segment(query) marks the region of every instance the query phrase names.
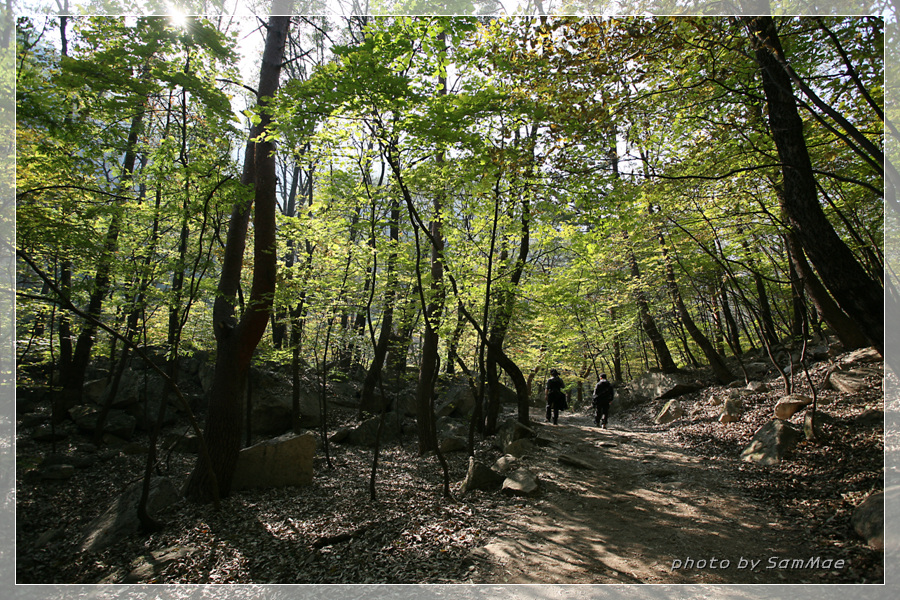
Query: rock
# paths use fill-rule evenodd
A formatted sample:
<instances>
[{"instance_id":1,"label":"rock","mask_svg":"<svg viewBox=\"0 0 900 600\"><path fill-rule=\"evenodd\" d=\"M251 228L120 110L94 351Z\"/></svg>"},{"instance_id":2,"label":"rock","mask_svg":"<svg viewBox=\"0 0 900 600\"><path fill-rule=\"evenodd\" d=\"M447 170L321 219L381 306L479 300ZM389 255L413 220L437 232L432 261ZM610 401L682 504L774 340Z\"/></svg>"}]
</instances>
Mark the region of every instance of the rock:
<instances>
[{"instance_id":1,"label":"rock","mask_svg":"<svg viewBox=\"0 0 900 600\"><path fill-rule=\"evenodd\" d=\"M711 395L708 401L708 404L712 406L718 406L722 404L724 400L720 397L715 395Z\"/></svg>"},{"instance_id":2,"label":"rock","mask_svg":"<svg viewBox=\"0 0 900 600\"><path fill-rule=\"evenodd\" d=\"M506 473L516 466L519 461L515 456L509 455L504 455L497 460L493 466L492 469L498 473L502 474Z\"/></svg>"},{"instance_id":3,"label":"rock","mask_svg":"<svg viewBox=\"0 0 900 600\"><path fill-rule=\"evenodd\" d=\"M765 373L770 369L772 365L766 362L750 362L745 365L745 368L749 371L757 373Z\"/></svg>"},{"instance_id":4,"label":"rock","mask_svg":"<svg viewBox=\"0 0 900 600\"><path fill-rule=\"evenodd\" d=\"M741 387L743 388L729 390L729 398L738 399L742 399L754 393L748 389Z\"/></svg>"},{"instance_id":5,"label":"rock","mask_svg":"<svg viewBox=\"0 0 900 600\"><path fill-rule=\"evenodd\" d=\"M471 491L476 490L492 491L500 488L504 480L504 476L470 456L467 474L460 491L463 495Z\"/></svg>"},{"instance_id":6,"label":"rock","mask_svg":"<svg viewBox=\"0 0 900 600\"><path fill-rule=\"evenodd\" d=\"M778 464L799 442L803 437L802 433L785 421L778 419L774 419L757 430L749 445L741 453L742 460L768 466Z\"/></svg>"},{"instance_id":7,"label":"rock","mask_svg":"<svg viewBox=\"0 0 900 600\"><path fill-rule=\"evenodd\" d=\"M188 546L173 546L165 549L154 551L147 555L143 555L133 560L131 564L132 571L119 582L125 584L148 583L154 583L153 579L161 573L168 565L197 551L198 547Z\"/></svg>"},{"instance_id":8,"label":"rock","mask_svg":"<svg viewBox=\"0 0 900 600\"><path fill-rule=\"evenodd\" d=\"M166 436L163 447L169 450L189 454L199 454L200 450L200 439L195 433L191 432L186 434L170 434Z\"/></svg>"},{"instance_id":9,"label":"rock","mask_svg":"<svg viewBox=\"0 0 900 600\"><path fill-rule=\"evenodd\" d=\"M99 403L108 384L107 378L102 378L89 381L85 383L82 389L82 400L86 402L95 403Z\"/></svg>"},{"instance_id":10,"label":"rock","mask_svg":"<svg viewBox=\"0 0 900 600\"><path fill-rule=\"evenodd\" d=\"M529 439L521 438L506 445L503 450L505 454L508 454L513 456L519 458L533 451L534 445Z\"/></svg>"},{"instance_id":11,"label":"rock","mask_svg":"<svg viewBox=\"0 0 900 600\"><path fill-rule=\"evenodd\" d=\"M514 419L507 419L500 427L498 433L498 439L503 449L510 444L520 439L534 438L536 434L535 430L520 423Z\"/></svg>"},{"instance_id":12,"label":"rock","mask_svg":"<svg viewBox=\"0 0 900 600\"><path fill-rule=\"evenodd\" d=\"M75 473L75 467L70 464L52 464L45 467L42 466L39 470L40 479L49 480L63 480L70 479Z\"/></svg>"},{"instance_id":13,"label":"rock","mask_svg":"<svg viewBox=\"0 0 900 600\"><path fill-rule=\"evenodd\" d=\"M364 421L359 425L349 431L344 441L350 444L374 448L381 416L377 416ZM401 432L402 424L402 416L397 412L389 412L384 414L384 424L381 435L381 444L398 438Z\"/></svg>"},{"instance_id":14,"label":"rock","mask_svg":"<svg viewBox=\"0 0 900 600\"><path fill-rule=\"evenodd\" d=\"M730 397L724 402L721 413L720 412L719 422L724 424L734 422L740 421L742 416L743 408L741 397Z\"/></svg>"},{"instance_id":15,"label":"rock","mask_svg":"<svg viewBox=\"0 0 900 600\"><path fill-rule=\"evenodd\" d=\"M38 442L48 442L61 441L67 439L67 434L58 428L54 433L50 426L41 426L36 428L32 434L32 439Z\"/></svg>"},{"instance_id":16,"label":"rock","mask_svg":"<svg viewBox=\"0 0 900 600\"><path fill-rule=\"evenodd\" d=\"M293 411L292 404L292 385L288 379L274 372L253 368L250 373L250 383L252 400L250 421L252 432L261 435L278 435L290 430ZM306 386L301 386L300 395L300 420L304 427L313 428L321 425L321 411L319 393L309 393Z\"/></svg>"},{"instance_id":17,"label":"rock","mask_svg":"<svg viewBox=\"0 0 900 600\"><path fill-rule=\"evenodd\" d=\"M764 393L770 391L766 383L756 381L752 381L746 385L746 389L753 393Z\"/></svg>"},{"instance_id":18,"label":"rock","mask_svg":"<svg viewBox=\"0 0 900 600\"><path fill-rule=\"evenodd\" d=\"M666 374L656 371L650 371L633 380L630 385L631 393L636 401L658 399L669 399L701 389L691 376L683 373Z\"/></svg>"},{"instance_id":19,"label":"rock","mask_svg":"<svg viewBox=\"0 0 900 600\"><path fill-rule=\"evenodd\" d=\"M437 419L436 428L439 436L457 436L467 438L469 431L469 423L463 420L445 416Z\"/></svg>"},{"instance_id":20,"label":"rock","mask_svg":"<svg viewBox=\"0 0 900 600\"><path fill-rule=\"evenodd\" d=\"M869 387L869 383L865 380L865 373L858 371L832 371L826 379L826 384L843 393L853 395L857 394L862 390Z\"/></svg>"},{"instance_id":21,"label":"rock","mask_svg":"<svg viewBox=\"0 0 900 600\"><path fill-rule=\"evenodd\" d=\"M538 483L535 475L526 469L520 468L510 473L502 483L501 490L505 494L517 496L530 496L535 494L538 490Z\"/></svg>"},{"instance_id":22,"label":"rock","mask_svg":"<svg viewBox=\"0 0 900 600\"><path fill-rule=\"evenodd\" d=\"M665 405L653 421L657 424L667 424L681 417L684 413L683 407L681 405L677 400L671 400L665 404Z\"/></svg>"},{"instance_id":23,"label":"rock","mask_svg":"<svg viewBox=\"0 0 900 600\"><path fill-rule=\"evenodd\" d=\"M467 440L459 436L451 436L441 440L439 447L441 453L447 453L466 450L467 446Z\"/></svg>"},{"instance_id":24,"label":"rock","mask_svg":"<svg viewBox=\"0 0 900 600\"><path fill-rule=\"evenodd\" d=\"M450 380L444 389L439 395L435 405L435 416L442 417L453 415L460 416L470 415L475 405L475 399L468 381L466 377L458 377Z\"/></svg>"},{"instance_id":25,"label":"rock","mask_svg":"<svg viewBox=\"0 0 900 600\"><path fill-rule=\"evenodd\" d=\"M313 479L313 459L315 455L316 437L310 433L299 435L289 433L241 450L232 484L232 489L275 488L289 486L301 486L310 484Z\"/></svg>"},{"instance_id":26,"label":"rock","mask_svg":"<svg viewBox=\"0 0 900 600\"><path fill-rule=\"evenodd\" d=\"M583 469L593 470L594 466L590 463L576 456L568 454L561 454L558 458L558 462L568 465Z\"/></svg>"},{"instance_id":27,"label":"rock","mask_svg":"<svg viewBox=\"0 0 900 600\"><path fill-rule=\"evenodd\" d=\"M97 552L126 536L138 531L140 526L137 516L137 508L142 492L143 482L138 482L127 488L122 495L115 499L109 508L86 527L79 542L79 546L82 551ZM166 478L155 478L151 480L150 494L148 498L147 509L152 516L178 501L180 497L172 483Z\"/></svg>"},{"instance_id":28,"label":"rock","mask_svg":"<svg viewBox=\"0 0 900 600\"><path fill-rule=\"evenodd\" d=\"M776 404L774 411L775 418L784 420L788 419L799 411L812 403L812 399L806 396L797 394L793 394L781 398Z\"/></svg>"},{"instance_id":29,"label":"rock","mask_svg":"<svg viewBox=\"0 0 900 600\"><path fill-rule=\"evenodd\" d=\"M121 410L109 410L103 426L104 433L113 435L123 440L129 440L133 437L137 424L137 419ZM89 433L95 432L102 408L96 405L79 405L69 410L69 414L79 429Z\"/></svg>"},{"instance_id":30,"label":"rock","mask_svg":"<svg viewBox=\"0 0 900 600\"><path fill-rule=\"evenodd\" d=\"M884 492L880 491L866 497L855 510L850 521L856 533L866 541L867 545L876 550L884 550Z\"/></svg>"},{"instance_id":31,"label":"rock","mask_svg":"<svg viewBox=\"0 0 900 600\"><path fill-rule=\"evenodd\" d=\"M873 347L855 350L844 357L842 361L845 364L853 364L879 362L883 362L883 356Z\"/></svg>"},{"instance_id":32,"label":"rock","mask_svg":"<svg viewBox=\"0 0 900 600\"><path fill-rule=\"evenodd\" d=\"M343 427L338 429L329 437L329 441L336 443L342 443L346 441L350 434L353 428L347 427Z\"/></svg>"}]
</instances>

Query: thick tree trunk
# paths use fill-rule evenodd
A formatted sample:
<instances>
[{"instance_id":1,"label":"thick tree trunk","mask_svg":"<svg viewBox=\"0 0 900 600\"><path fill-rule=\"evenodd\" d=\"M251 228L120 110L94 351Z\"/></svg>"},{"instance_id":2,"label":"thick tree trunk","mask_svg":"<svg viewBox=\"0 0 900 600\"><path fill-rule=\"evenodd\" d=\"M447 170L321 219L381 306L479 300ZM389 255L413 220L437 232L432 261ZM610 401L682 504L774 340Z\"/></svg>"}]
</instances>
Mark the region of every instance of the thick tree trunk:
<instances>
[{"instance_id":1,"label":"thick tree trunk","mask_svg":"<svg viewBox=\"0 0 900 600\"><path fill-rule=\"evenodd\" d=\"M756 59L760 65L772 134L782 164L783 186L782 209L787 221L816 271L838 305L856 324L869 343L882 353L884 344L883 288L869 276L831 225L818 202L815 178L803 133L803 123L797 110L790 77L779 62L785 56L772 17L761 16L744 18L754 47Z\"/></svg>"},{"instance_id":2,"label":"thick tree trunk","mask_svg":"<svg viewBox=\"0 0 900 600\"><path fill-rule=\"evenodd\" d=\"M846 350L850 350L867 346L867 341L851 319L836 304L810 267L794 234L789 231L785 236L790 259L804 288L822 320L831 328Z\"/></svg>"},{"instance_id":3,"label":"thick tree trunk","mask_svg":"<svg viewBox=\"0 0 900 600\"><path fill-rule=\"evenodd\" d=\"M246 150L242 183L254 186L254 270L249 301L240 321L236 322L233 302L238 289L251 207L249 202L238 203L231 215L223 265L213 315L217 346L217 360L204 436L210 451L212 466L201 459L195 466L186 487L187 498L202 502L216 499L229 493L241 443L241 414L242 400L252 355L265 330L270 314L275 285L276 264L275 243L276 178L273 141L252 141L265 132L271 119L265 101L277 92L290 18L285 16L271 16L268 22L268 30L257 91L261 117L260 123L252 128Z\"/></svg>"}]
</instances>

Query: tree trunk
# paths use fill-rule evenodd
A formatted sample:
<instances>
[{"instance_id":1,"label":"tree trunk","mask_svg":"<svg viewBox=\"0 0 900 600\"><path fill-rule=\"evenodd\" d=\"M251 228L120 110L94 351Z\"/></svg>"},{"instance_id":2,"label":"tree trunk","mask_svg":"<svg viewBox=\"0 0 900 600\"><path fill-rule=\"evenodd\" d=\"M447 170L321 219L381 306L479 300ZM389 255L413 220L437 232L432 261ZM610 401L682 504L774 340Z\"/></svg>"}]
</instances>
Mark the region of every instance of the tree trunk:
<instances>
[{"instance_id":1,"label":"tree trunk","mask_svg":"<svg viewBox=\"0 0 900 600\"><path fill-rule=\"evenodd\" d=\"M810 267L794 234L788 230L785 236L786 243L790 260L803 286L821 318L831 328L846 350L850 350L863 347L868 344L866 339L852 321L836 304Z\"/></svg>"},{"instance_id":2,"label":"tree trunk","mask_svg":"<svg viewBox=\"0 0 900 600\"><path fill-rule=\"evenodd\" d=\"M269 318L275 286L276 265L275 240L276 182L274 142L270 140L254 141L265 132L271 120L266 102L277 92L290 20L288 16L271 16L269 22L258 87L259 124L252 128L245 153L242 183L254 186L254 270L249 301L240 321L236 322L234 300L239 284L251 206L250 202L238 202L231 215L221 275L214 307L213 317L217 346L217 359L204 438L210 450L212 466L201 460L196 464L186 487L186 496L196 501L210 501L229 494L241 443L241 402L253 352L262 336Z\"/></svg>"},{"instance_id":3,"label":"tree trunk","mask_svg":"<svg viewBox=\"0 0 900 600\"><path fill-rule=\"evenodd\" d=\"M821 279L838 305L856 324L869 343L882 353L884 343L883 288L869 276L831 225L818 202L816 183L803 133L803 123L797 110L790 77L778 60L785 57L772 17L762 16L744 18L760 67L772 134L782 165L783 184L782 209L788 223Z\"/></svg>"}]
</instances>

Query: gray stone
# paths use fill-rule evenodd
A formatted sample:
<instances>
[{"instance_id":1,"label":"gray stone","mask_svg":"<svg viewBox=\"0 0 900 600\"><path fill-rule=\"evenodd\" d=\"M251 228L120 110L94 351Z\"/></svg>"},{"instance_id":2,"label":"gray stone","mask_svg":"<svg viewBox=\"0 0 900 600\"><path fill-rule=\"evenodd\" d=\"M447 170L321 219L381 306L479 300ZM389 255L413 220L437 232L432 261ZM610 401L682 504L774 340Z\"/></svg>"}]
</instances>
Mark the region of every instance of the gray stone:
<instances>
[{"instance_id":1,"label":"gray stone","mask_svg":"<svg viewBox=\"0 0 900 600\"><path fill-rule=\"evenodd\" d=\"M499 489L504 479L503 475L493 470L486 465L478 461L473 457L469 457L469 463L466 477L461 488L461 492L463 495L471 491L478 490L491 491Z\"/></svg>"},{"instance_id":2,"label":"gray stone","mask_svg":"<svg viewBox=\"0 0 900 600\"><path fill-rule=\"evenodd\" d=\"M884 550L884 492L880 491L866 497L855 510L851 519L852 525L856 533L866 541L867 545L876 550Z\"/></svg>"},{"instance_id":3,"label":"gray stone","mask_svg":"<svg viewBox=\"0 0 900 600\"><path fill-rule=\"evenodd\" d=\"M499 473L504 474L514 468L519 463L519 459L511 455L504 455L497 460L493 466L492 469Z\"/></svg>"},{"instance_id":4,"label":"gray stone","mask_svg":"<svg viewBox=\"0 0 900 600\"><path fill-rule=\"evenodd\" d=\"M721 413L720 412L719 422L725 424L740 421L742 415L743 409L741 397L730 397L724 402Z\"/></svg>"},{"instance_id":5,"label":"gray stone","mask_svg":"<svg viewBox=\"0 0 900 600\"><path fill-rule=\"evenodd\" d=\"M67 433L58 429L54 432L50 426L41 426L36 428L32 434L32 439L38 442L48 442L61 441L67 439Z\"/></svg>"},{"instance_id":6,"label":"gray stone","mask_svg":"<svg viewBox=\"0 0 900 600\"><path fill-rule=\"evenodd\" d=\"M854 371L834 371L829 374L826 381L829 385L840 392L847 394L853 395L868 387L869 384L861 373Z\"/></svg>"},{"instance_id":7,"label":"gray stone","mask_svg":"<svg viewBox=\"0 0 900 600\"><path fill-rule=\"evenodd\" d=\"M259 369L251 369L250 382L252 399L250 420L252 432L261 435L278 435L290 430L293 412L292 385L288 379L276 373ZM321 424L321 410L319 393L310 393L305 385L300 388L300 420L303 427L314 428Z\"/></svg>"},{"instance_id":8,"label":"gray stone","mask_svg":"<svg viewBox=\"0 0 900 600\"><path fill-rule=\"evenodd\" d=\"M352 445L370 447L374 447L378 432L379 424L381 417L377 416L366 420L348 432L346 437L343 441ZM384 414L384 425L381 434L381 442L382 444L388 441L398 439L401 432L402 424L402 416L396 412L390 412Z\"/></svg>"},{"instance_id":9,"label":"gray stone","mask_svg":"<svg viewBox=\"0 0 900 600\"><path fill-rule=\"evenodd\" d=\"M788 419L798 412L812 403L812 399L806 396L797 394L793 394L781 398L776 404L774 411L775 418L784 420Z\"/></svg>"},{"instance_id":10,"label":"gray stone","mask_svg":"<svg viewBox=\"0 0 900 600\"><path fill-rule=\"evenodd\" d=\"M448 379L441 387L435 403L435 414L439 417L449 416L464 417L471 414L475 406L475 398L468 377L462 375L458 375Z\"/></svg>"},{"instance_id":11,"label":"gray stone","mask_svg":"<svg viewBox=\"0 0 900 600\"><path fill-rule=\"evenodd\" d=\"M756 381L752 381L746 385L746 389L754 393L764 393L770 391L766 383Z\"/></svg>"},{"instance_id":12,"label":"gray stone","mask_svg":"<svg viewBox=\"0 0 900 600\"><path fill-rule=\"evenodd\" d=\"M729 398L738 399L742 399L749 396L754 393L748 389L742 387L729 390Z\"/></svg>"},{"instance_id":13,"label":"gray stone","mask_svg":"<svg viewBox=\"0 0 900 600\"><path fill-rule=\"evenodd\" d=\"M723 399L719 396L713 395L711 395L708 401L709 405L712 406L719 406L723 403Z\"/></svg>"},{"instance_id":14,"label":"gray stone","mask_svg":"<svg viewBox=\"0 0 900 600\"><path fill-rule=\"evenodd\" d=\"M447 453L467 450L467 441L465 438L458 436L450 436L440 440L439 448L442 453Z\"/></svg>"},{"instance_id":15,"label":"gray stone","mask_svg":"<svg viewBox=\"0 0 900 600\"><path fill-rule=\"evenodd\" d=\"M299 435L289 433L244 449L240 453L232 484L234 490L262 488L273 488L309 485L313 479L313 462L316 446L316 437L310 433Z\"/></svg>"},{"instance_id":16,"label":"gray stone","mask_svg":"<svg viewBox=\"0 0 900 600\"><path fill-rule=\"evenodd\" d=\"M667 424L679 418L684 414L684 410L680 403L676 400L669 400L657 415L654 421L657 424Z\"/></svg>"},{"instance_id":17,"label":"gray stone","mask_svg":"<svg viewBox=\"0 0 900 600\"><path fill-rule=\"evenodd\" d=\"M82 551L99 551L116 541L139 530L140 524L137 517L137 508L142 492L143 482L137 482L131 486L120 496L115 499L109 508L86 527L79 542L79 546ZM167 478L153 478L147 505L148 512L152 516L178 501L180 497L174 486Z\"/></svg>"},{"instance_id":18,"label":"gray stone","mask_svg":"<svg viewBox=\"0 0 900 600\"><path fill-rule=\"evenodd\" d=\"M520 438L506 445L503 450L505 454L508 454L519 458L533 451L534 447L533 443L528 438Z\"/></svg>"},{"instance_id":19,"label":"gray stone","mask_svg":"<svg viewBox=\"0 0 900 600\"><path fill-rule=\"evenodd\" d=\"M113 435L126 441L132 438L136 429L137 421L134 417L120 410L109 410L103 426L104 433ZM102 408L95 405L79 405L69 410L69 414L79 429L89 433L95 432Z\"/></svg>"},{"instance_id":20,"label":"gray stone","mask_svg":"<svg viewBox=\"0 0 900 600\"><path fill-rule=\"evenodd\" d=\"M502 484L501 490L504 494L518 496L533 496L539 489L538 482L534 474L526 469L521 468L510 472Z\"/></svg>"},{"instance_id":21,"label":"gray stone","mask_svg":"<svg viewBox=\"0 0 900 600\"><path fill-rule=\"evenodd\" d=\"M690 375L682 373L667 374L656 371L651 371L643 374L631 382L630 386L632 395L638 400L667 399L695 391L700 388Z\"/></svg>"},{"instance_id":22,"label":"gray stone","mask_svg":"<svg viewBox=\"0 0 900 600\"><path fill-rule=\"evenodd\" d=\"M785 420L774 419L757 430L749 445L741 453L742 460L768 466L780 463L783 459L799 442L804 435Z\"/></svg>"},{"instance_id":23,"label":"gray stone","mask_svg":"<svg viewBox=\"0 0 900 600\"><path fill-rule=\"evenodd\" d=\"M883 361L883 356L873 347L855 350L843 358L842 362L846 364L871 363Z\"/></svg>"},{"instance_id":24,"label":"gray stone","mask_svg":"<svg viewBox=\"0 0 900 600\"><path fill-rule=\"evenodd\" d=\"M520 439L534 438L536 434L535 430L522 424L514 419L508 419L500 426L497 436L503 449L510 444Z\"/></svg>"}]
</instances>

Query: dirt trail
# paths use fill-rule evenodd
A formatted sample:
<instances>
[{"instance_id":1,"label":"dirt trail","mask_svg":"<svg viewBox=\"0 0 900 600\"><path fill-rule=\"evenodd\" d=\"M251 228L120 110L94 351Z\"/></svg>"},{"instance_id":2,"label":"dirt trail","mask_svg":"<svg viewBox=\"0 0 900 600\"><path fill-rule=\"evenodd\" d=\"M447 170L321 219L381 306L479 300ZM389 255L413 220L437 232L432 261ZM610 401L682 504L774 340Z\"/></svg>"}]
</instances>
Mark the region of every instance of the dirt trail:
<instances>
[{"instance_id":1,"label":"dirt trail","mask_svg":"<svg viewBox=\"0 0 900 600\"><path fill-rule=\"evenodd\" d=\"M823 569L768 568L772 557L808 560L812 549L800 547L791 524L778 522L762 507L740 497L727 472L738 467L737 459L710 460L687 454L658 432L634 430L614 422L607 431L594 427L589 416L566 414L557 426L539 424L535 450L521 459L520 464L537 475L542 489L538 497L521 501L519 508L500 521L501 530L492 542L474 552L486 582L509 583L811 583Z\"/></svg>"}]
</instances>

